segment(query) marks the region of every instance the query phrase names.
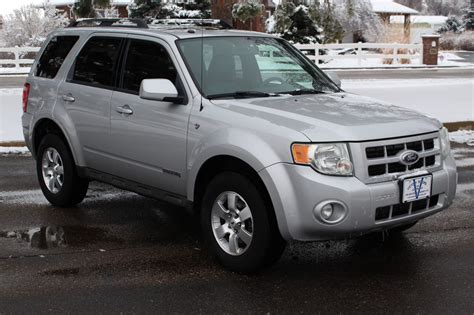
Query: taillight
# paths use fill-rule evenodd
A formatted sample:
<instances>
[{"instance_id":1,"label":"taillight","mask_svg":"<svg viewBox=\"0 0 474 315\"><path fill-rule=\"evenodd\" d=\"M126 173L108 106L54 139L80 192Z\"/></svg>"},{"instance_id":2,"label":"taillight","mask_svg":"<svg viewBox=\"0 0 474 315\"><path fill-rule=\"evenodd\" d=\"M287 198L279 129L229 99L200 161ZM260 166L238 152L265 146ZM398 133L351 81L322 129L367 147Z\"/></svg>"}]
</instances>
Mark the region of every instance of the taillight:
<instances>
[{"instance_id":1,"label":"taillight","mask_svg":"<svg viewBox=\"0 0 474 315\"><path fill-rule=\"evenodd\" d=\"M23 112L27 112L27 108L28 100L30 89L30 85L29 83L25 83L24 86L22 98L23 106Z\"/></svg>"}]
</instances>

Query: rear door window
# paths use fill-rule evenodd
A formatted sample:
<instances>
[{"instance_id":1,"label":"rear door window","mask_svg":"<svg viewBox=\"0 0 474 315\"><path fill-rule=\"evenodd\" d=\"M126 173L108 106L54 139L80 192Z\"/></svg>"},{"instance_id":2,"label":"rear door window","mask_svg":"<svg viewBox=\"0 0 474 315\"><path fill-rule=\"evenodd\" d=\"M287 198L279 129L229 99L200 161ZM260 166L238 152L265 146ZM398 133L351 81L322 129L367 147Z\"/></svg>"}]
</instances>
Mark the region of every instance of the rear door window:
<instances>
[{"instance_id":1,"label":"rear door window","mask_svg":"<svg viewBox=\"0 0 474 315\"><path fill-rule=\"evenodd\" d=\"M143 40L131 39L123 71L123 76L121 89L126 92L138 94L142 80L147 79L167 79L174 83L178 90L178 91L182 90L179 81L177 71L167 51L163 46L155 42Z\"/></svg>"},{"instance_id":2,"label":"rear door window","mask_svg":"<svg viewBox=\"0 0 474 315\"><path fill-rule=\"evenodd\" d=\"M118 62L122 39L115 37L102 37L98 36L90 39L83 47L76 59L72 76L72 82L77 83L94 86L109 87L113 87L115 82L115 74Z\"/></svg>"},{"instance_id":3,"label":"rear door window","mask_svg":"<svg viewBox=\"0 0 474 315\"><path fill-rule=\"evenodd\" d=\"M56 36L51 39L47 45L45 49L38 62L36 69L35 76L40 77L53 79L56 76L61 66L72 48L75 44L79 38L79 36Z\"/></svg>"}]
</instances>

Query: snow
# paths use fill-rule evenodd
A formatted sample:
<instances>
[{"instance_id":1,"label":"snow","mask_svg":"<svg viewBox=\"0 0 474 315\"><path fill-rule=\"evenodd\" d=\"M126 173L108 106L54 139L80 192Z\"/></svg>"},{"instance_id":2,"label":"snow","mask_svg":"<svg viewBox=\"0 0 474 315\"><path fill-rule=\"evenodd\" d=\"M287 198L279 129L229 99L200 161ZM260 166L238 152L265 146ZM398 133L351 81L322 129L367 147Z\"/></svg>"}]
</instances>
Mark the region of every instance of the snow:
<instances>
[{"instance_id":1,"label":"snow","mask_svg":"<svg viewBox=\"0 0 474 315\"><path fill-rule=\"evenodd\" d=\"M466 144L470 146L474 146L474 130L458 130L460 131L452 132L449 134L451 142L452 141L458 143Z\"/></svg>"},{"instance_id":2,"label":"snow","mask_svg":"<svg viewBox=\"0 0 474 315\"><path fill-rule=\"evenodd\" d=\"M401 64L396 61L391 64L384 64L384 59L391 59L391 55L383 56L382 54L380 58L367 57L367 58L361 57L360 63L357 57L346 59L337 59L327 60L326 63L317 65L322 69L333 68L335 69L340 68L374 68L385 67L389 68L398 67L408 68L417 67L423 67L422 60L422 56L418 53L413 55L419 57L412 59L410 64ZM453 53L440 51L438 58L438 67L469 67L474 66L472 63L459 61L464 59ZM338 53L342 50L332 50L327 54L330 56ZM369 56L372 53L363 50L362 54Z\"/></svg>"},{"instance_id":3,"label":"snow","mask_svg":"<svg viewBox=\"0 0 474 315\"><path fill-rule=\"evenodd\" d=\"M30 154L30 152L28 148L24 146L22 147L6 147L0 146L0 155L5 154Z\"/></svg>"},{"instance_id":4,"label":"snow","mask_svg":"<svg viewBox=\"0 0 474 315\"><path fill-rule=\"evenodd\" d=\"M371 0L373 11L377 13L390 13L411 14L418 14L419 12L415 10L389 0Z\"/></svg>"},{"instance_id":5,"label":"snow","mask_svg":"<svg viewBox=\"0 0 474 315\"><path fill-rule=\"evenodd\" d=\"M22 126L21 122L22 108L22 88L16 88L14 89L0 89L0 142L16 141L23 140Z\"/></svg>"},{"instance_id":6,"label":"snow","mask_svg":"<svg viewBox=\"0 0 474 315\"><path fill-rule=\"evenodd\" d=\"M420 16L415 16L411 17L411 23L414 24L422 24L439 25L443 24L447 21L448 17L440 15L436 16L418 15ZM391 23L398 24L403 24L404 22L404 16L391 16L390 21Z\"/></svg>"},{"instance_id":7,"label":"snow","mask_svg":"<svg viewBox=\"0 0 474 315\"><path fill-rule=\"evenodd\" d=\"M342 80L342 88L346 91L375 98L395 105L421 112L438 119L443 122L470 121L474 121L474 79L416 79L404 80L400 79L364 80Z\"/></svg>"}]
</instances>

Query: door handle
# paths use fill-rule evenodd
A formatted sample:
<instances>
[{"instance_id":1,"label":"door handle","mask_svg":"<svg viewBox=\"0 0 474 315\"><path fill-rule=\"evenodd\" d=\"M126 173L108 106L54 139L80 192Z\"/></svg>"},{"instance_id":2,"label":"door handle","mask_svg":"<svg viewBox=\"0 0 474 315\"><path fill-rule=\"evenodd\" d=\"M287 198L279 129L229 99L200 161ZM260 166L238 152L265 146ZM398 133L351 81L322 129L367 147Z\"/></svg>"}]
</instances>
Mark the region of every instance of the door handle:
<instances>
[{"instance_id":1,"label":"door handle","mask_svg":"<svg viewBox=\"0 0 474 315\"><path fill-rule=\"evenodd\" d=\"M119 106L116 108L116 112L120 113L121 114L127 115L131 115L133 114L133 110L127 105L122 105L124 106Z\"/></svg>"},{"instance_id":2,"label":"door handle","mask_svg":"<svg viewBox=\"0 0 474 315\"><path fill-rule=\"evenodd\" d=\"M73 94L66 94L68 95L63 95L62 97L64 101L69 102L74 102L75 100L75 98L71 95Z\"/></svg>"}]
</instances>

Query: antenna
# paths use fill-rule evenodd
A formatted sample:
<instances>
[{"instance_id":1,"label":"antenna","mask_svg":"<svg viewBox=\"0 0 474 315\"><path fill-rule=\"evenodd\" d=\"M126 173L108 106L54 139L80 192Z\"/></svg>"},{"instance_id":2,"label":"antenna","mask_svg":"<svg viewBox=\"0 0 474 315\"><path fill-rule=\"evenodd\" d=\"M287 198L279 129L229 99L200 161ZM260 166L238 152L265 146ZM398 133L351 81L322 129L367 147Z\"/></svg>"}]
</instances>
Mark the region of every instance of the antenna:
<instances>
[{"instance_id":1,"label":"antenna","mask_svg":"<svg viewBox=\"0 0 474 315\"><path fill-rule=\"evenodd\" d=\"M201 94L200 92L201 97L200 110L201 112L203 109L203 100L204 84L203 80L204 78L203 74L204 68L204 45L203 41L204 35L204 27L203 12L201 12L201 59L200 57L201 69L200 74L201 78L200 82L201 86Z\"/></svg>"}]
</instances>

